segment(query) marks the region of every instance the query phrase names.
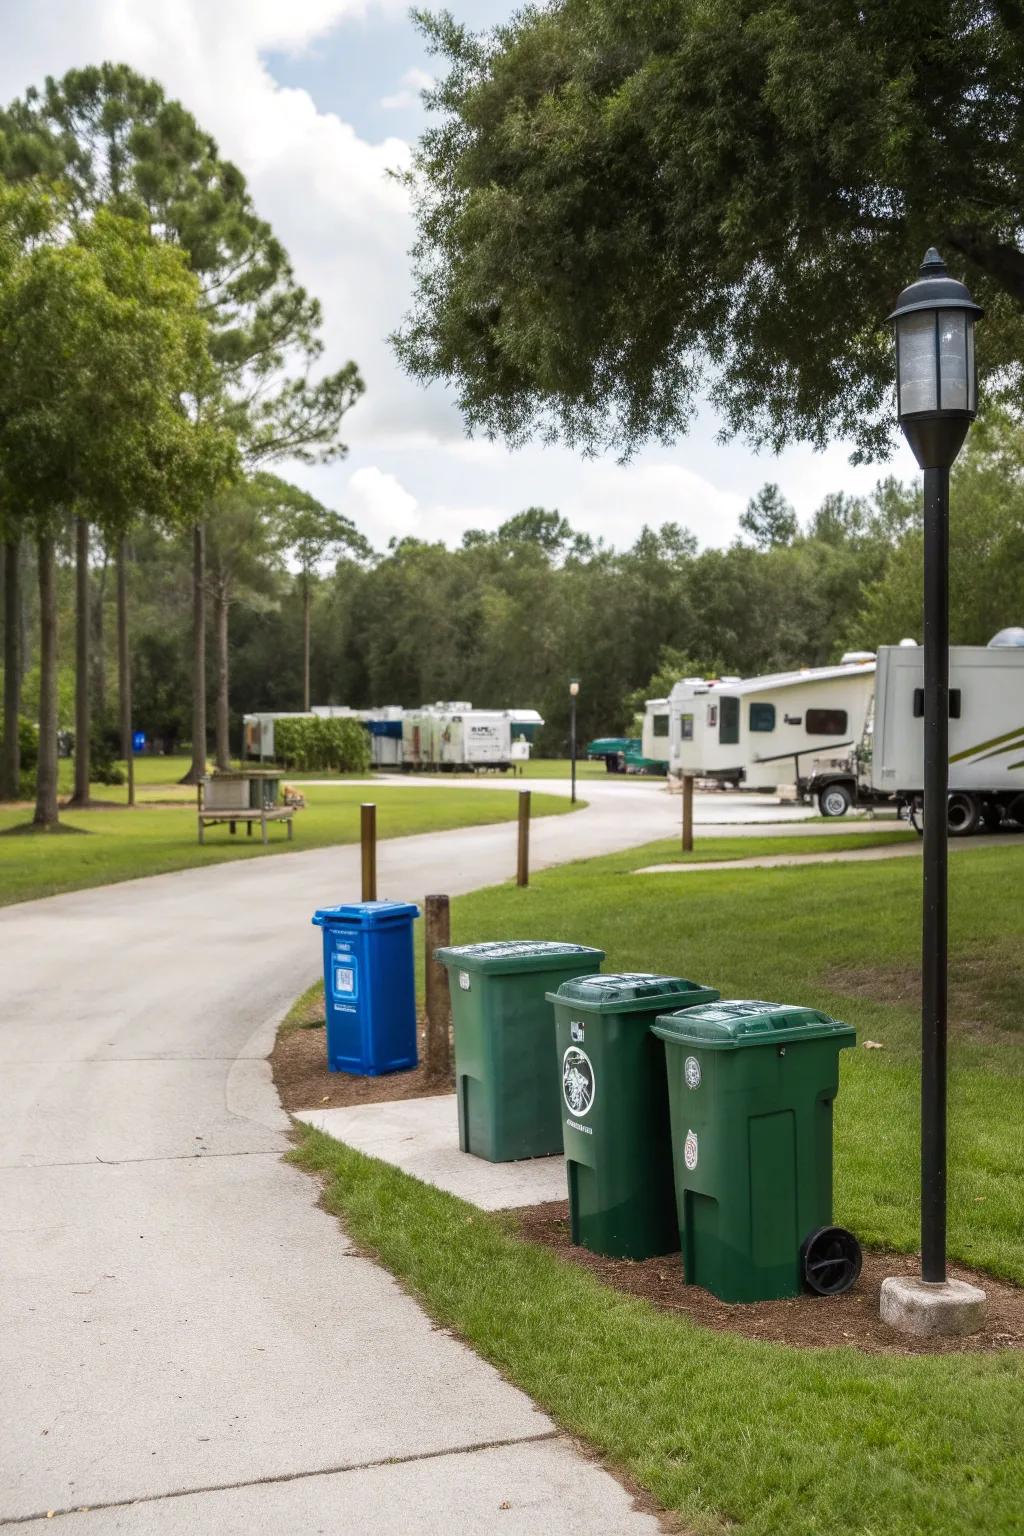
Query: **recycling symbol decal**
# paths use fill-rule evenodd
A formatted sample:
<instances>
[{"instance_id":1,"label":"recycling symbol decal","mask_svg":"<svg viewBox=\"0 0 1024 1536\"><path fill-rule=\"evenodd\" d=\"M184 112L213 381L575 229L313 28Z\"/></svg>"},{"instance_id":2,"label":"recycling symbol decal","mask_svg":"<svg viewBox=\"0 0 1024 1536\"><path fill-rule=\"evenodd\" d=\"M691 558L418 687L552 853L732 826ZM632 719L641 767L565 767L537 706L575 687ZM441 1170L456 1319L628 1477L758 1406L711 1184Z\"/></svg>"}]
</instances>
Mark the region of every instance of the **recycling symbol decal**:
<instances>
[{"instance_id":1,"label":"recycling symbol decal","mask_svg":"<svg viewBox=\"0 0 1024 1536\"><path fill-rule=\"evenodd\" d=\"M565 1051L563 1059L562 1089L565 1102L571 1113L579 1118L585 1116L593 1104L595 1092L595 1076L591 1061L585 1052L576 1046L571 1046Z\"/></svg>"}]
</instances>

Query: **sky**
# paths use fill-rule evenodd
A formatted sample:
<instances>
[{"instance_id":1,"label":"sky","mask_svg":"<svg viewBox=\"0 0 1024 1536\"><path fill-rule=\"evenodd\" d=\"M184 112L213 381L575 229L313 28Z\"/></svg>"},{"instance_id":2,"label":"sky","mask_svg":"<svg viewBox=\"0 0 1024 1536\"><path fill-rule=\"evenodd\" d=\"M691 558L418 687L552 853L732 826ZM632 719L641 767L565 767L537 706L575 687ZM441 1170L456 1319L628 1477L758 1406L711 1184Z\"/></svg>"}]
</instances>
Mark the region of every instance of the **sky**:
<instances>
[{"instance_id":1,"label":"sky","mask_svg":"<svg viewBox=\"0 0 1024 1536\"><path fill-rule=\"evenodd\" d=\"M512 452L499 443L468 437L454 401L442 386L424 387L403 375L386 340L410 306L412 221L406 193L388 172L408 165L412 146L428 119L419 97L435 66L410 18L404 0L0 0L0 97L5 103L51 75L109 58L159 78L168 94L181 100L245 174L256 205L288 250L299 280L323 303L327 368L355 358L367 384L366 395L344 420L348 457L330 466L278 465L277 469L353 519L376 549L406 535L456 545L468 528L492 529L527 505L557 508L577 528L620 548L630 545L643 526L675 521L692 529L702 546L729 544L748 498L767 480L777 481L805 523L828 491L870 492L884 468L849 466L849 447L837 442L821 453L797 446L777 456L717 440L719 424L709 409L672 448L646 448L624 467L611 456L587 461L565 448L529 445ZM460 21L481 29L508 18L515 0L445 0ZM909 478L917 471L902 441L884 470Z\"/></svg>"}]
</instances>

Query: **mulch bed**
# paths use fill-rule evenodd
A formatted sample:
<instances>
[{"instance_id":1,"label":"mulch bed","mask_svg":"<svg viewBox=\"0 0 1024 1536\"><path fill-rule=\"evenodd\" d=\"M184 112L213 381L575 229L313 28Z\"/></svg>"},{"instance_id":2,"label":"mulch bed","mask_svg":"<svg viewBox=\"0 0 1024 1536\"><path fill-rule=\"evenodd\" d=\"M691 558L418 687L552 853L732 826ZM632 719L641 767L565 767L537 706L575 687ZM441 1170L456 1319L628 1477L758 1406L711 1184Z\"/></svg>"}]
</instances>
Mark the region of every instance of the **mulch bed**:
<instances>
[{"instance_id":1,"label":"mulch bed","mask_svg":"<svg viewBox=\"0 0 1024 1536\"><path fill-rule=\"evenodd\" d=\"M509 1212L520 1237L556 1250L562 1258L578 1264L609 1285L667 1311L683 1314L700 1326L749 1338L806 1348L855 1348L868 1353L898 1355L987 1352L1024 1347L1024 1291L958 1266L950 1266L950 1276L982 1286L989 1298L986 1328L966 1338L917 1339L899 1333L882 1323L878 1315L880 1286L886 1276L919 1274L919 1261L912 1256L865 1250L863 1271L856 1285L842 1296L825 1298L807 1295L792 1299L737 1305L722 1302L701 1287L685 1285L679 1254L638 1261L600 1257L569 1242L568 1202L555 1202Z\"/></svg>"},{"instance_id":2,"label":"mulch bed","mask_svg":"<svg viewBox=\"0 0 1024 1536\"><path fill-rule=\"evenodd\" d=\"M452 1081L428 1076L422 1062L425 1043L425 1018L418 1020L418 1043L421 1065L414 1069L375 1077L359 1076L328 1070L322 999L315 999L309 1008L309 1018L287 1032L279 1035L270 1059L275 1083L284 1108L290 1112L313 1109L390 1101L443 1094L453 1091Z\"/></svg>"}]
</instances>

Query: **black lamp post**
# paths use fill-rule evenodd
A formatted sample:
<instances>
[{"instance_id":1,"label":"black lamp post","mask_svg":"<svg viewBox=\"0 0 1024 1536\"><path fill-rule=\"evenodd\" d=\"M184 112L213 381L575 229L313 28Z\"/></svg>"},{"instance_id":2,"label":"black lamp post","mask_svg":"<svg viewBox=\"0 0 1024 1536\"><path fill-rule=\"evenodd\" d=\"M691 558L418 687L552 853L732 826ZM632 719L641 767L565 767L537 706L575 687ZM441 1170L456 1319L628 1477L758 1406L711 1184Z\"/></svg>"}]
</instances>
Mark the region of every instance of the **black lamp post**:
<instances>
[{"instance_id":1,"label":"black lamp post","mask_svg":"<svg viewBox=\"0 0 1024 1536\"><path fill-rule=\"evenodd\" d=\"M576 763L577 749L576 726L576 702L580 685L578 679L570 679L569 687L571 716L570 725L571 771L571 803L576 803Z\"/></svg>"},{"instance_id":2,"label":"black lamp post","mask_svg":"<svg viewBox=\"0 0 1024 1536\"><path fill-rule=\"evenodd\" d=\"M917 280L902 291L891 317L896 335L898 421L924 474L924 763L923 932L922 955L921 1206L922 1280L938 1284L946 1281L947 867L949 581L948 577L948 475L976 412L975 322L982 314L965 285L950 277L936 249L928 249Z\"/></svg>"}]
</instances>

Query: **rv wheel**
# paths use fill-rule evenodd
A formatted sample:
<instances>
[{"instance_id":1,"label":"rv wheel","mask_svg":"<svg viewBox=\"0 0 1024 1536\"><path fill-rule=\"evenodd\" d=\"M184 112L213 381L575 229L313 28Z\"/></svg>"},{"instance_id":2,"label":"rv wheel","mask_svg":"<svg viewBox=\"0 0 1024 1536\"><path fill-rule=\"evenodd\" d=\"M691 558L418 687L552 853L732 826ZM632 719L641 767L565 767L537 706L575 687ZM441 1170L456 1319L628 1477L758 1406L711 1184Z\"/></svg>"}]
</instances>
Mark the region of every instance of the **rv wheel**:
<instances>
[{"instance_id":1,"label":"rv wheel","mask_svg":"<svg viewBox=\"0 0 1024 1536\"><path fill-rule=\"evenodd\" d=\"M843 783L833 783L819 793L818 800L819 811L822 816L830 818L840 817L845 814L852 804L852 796L848 788Z\"/></svg>"},{"instance_id":2,"label":"rv wheel","mask_svg":"<svg viewBox=\"0 0 1024 1536\"><path fill-rule=\"evenodd\" d=\"M961 793L949 795L948 806L948 830L950 836L966 836L975 832L978 828L980 820L980 809L977 799L972 795Z\"/></svg>"}]
</instances>

